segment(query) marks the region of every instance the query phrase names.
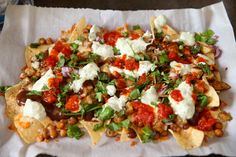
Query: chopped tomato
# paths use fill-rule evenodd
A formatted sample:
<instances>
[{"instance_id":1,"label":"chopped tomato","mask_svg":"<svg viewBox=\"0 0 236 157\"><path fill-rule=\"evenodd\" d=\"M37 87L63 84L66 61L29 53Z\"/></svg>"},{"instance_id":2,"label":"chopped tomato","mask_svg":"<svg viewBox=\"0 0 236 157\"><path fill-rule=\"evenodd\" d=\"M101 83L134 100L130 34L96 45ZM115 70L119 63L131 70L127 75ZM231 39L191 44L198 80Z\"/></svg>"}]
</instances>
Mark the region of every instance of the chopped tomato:
<instances>
[{"instance_id":1,"label":"chopped tomato","mask_svg":"<svg viewBox=\"0 0 236 157\"><path fill-rule=\"evenodd\" d=\"M62 47L64 47L62 42L60 41L58 41L54 44L56 45L52 48L59 52L64 48Z\"/></svg>"},{"instance_id":2,"label":"chopped tomato","mask_svg":"<svg viewBox=\"0 0 236 157\"><path fill-rule=\"evenodd\" d=\"M138 85L142 85L142 84L146 83L147 79L147 77L145 73L143 74L142 74L139 78L137 82Z\"/></svg>"},{"instance_id":3,"label":"chopped tomato","mask_svg":"<svg viewBox=\"0 0 236 157\"><path fill-rule=\"evenodd\" d=\"M173 51L172 51L168 53L168 58L171 60L179 60L179 58L178 53L177 53Z\"/></svg>"},{"instance_id":4,"label":"chopped tomato","mask_svg":"<svg viewBox=\"0 0 236 157\"><path fill-rule=\"evenodd\" d=\"M43 60L43 66L47 67L51 67L51 68L55 67L57 62L58 62L58 59L52 56L49 56Z\"/></svg>"},{"instance_id":5,"label":"chopped tomato","mask_svg":"<svg viewBox=\"0 0 236 157\"><path fill-rule=\"evenodd\" d=\"M152 107L150 106L137 101L133 101L135 102L131 102L134 110L134 112L132 116L132 118L133 122L137 125L140 125L151 126L154 120L154 111Z\"/></svg>"},{"instance_id":6,"label":"chopped tomato","mask_svg":"<svg viewBox=\"0 0 236 157\"><path fill-rule=\"evenodd\" d=\"M185 78L186 83L191 84L197 80L197 77L195 73L191 73L186 75L186 80Z\"/></svg>"},{"instance_id":7,"label":"chopped tomato","mask_svg":"<svg viewBox=\"0 0 236 157\"><path fill-rule=\"evenodd\" d=\"M116 81L116 85L118 89L122 89L126 88L126 84L125 79L121 78L118 78Z\"/></svg>"},{"instance_id":8,"label":"chopped tomato","mask_svg":"<svg viewBox=\"0 0 236 157\"><path fill-rule=\"evenodd\" d=\"M135 33L130 33L130 35L129 35L132 40L138 39L140 36L139 34Z\"/></svg>"},{"instance_id":9,"label":"chopped tomato","mask_svg":"<svg viewBox=\"0 0 236 157\"><path fill-rule=\"evenodd\" d=\"M125 60L125 69L130 70L137 70L139 67L139 63L133 58Z\"/></svg>"},{"instance_id":10,"label":"chopped tomato","mask_svg":"<svg viewBox=\"0 0 236 157\"><path fill-rule=\"evenodd\" d=\"M187 56L191 55L191 52L189 47L185 47L183 51L183 55L184 54Z\"/></svg>"},{"instance_id":11,"label":"chopped tomato","mask_svg":"<svg viewBox=\"0 0 236 157\"><path fill-rule=\"evenodd\" d=\"M51 104L56 102L57 100L56 92L53 90L47 90L49 91L44 91L43 94L42 98L43 96L43 101L45 101L47 103Z\"/></svg>"},{"instance_id":12,"label":"chopped tomato","mask_svg":"<svg viewBox=\"0 0 236 157\"><path fill-rule=\"evenodd\" d=\"M67 58L69 58L72 53L72 51L69 45L68 44L64 44L64 46L61 51L65 56Z\"/></svg>"},{"instance_id":13,"label":"chopped tomato","mask_svg":"<svg viewBox=\"0 0 236 157\"><path fill-rule=\"evenodd\" d=\"M60 79L62 78L50 78L49 77L48 82L49 87L54 88L58 88L62 80Z\"/></svg>"},{"instance_id":14,"label":"chopped tomato","mask_svg":"<svg viewBox=\"0 0 236 157\"><path fill-rule=\"evenodd\" d=\"M200 113L200 117L198 121L197 128L200 130L204 131L208 131L212 130L213 125L216 123L216 119L212 117L211 112L210 114L210 110L206 109L205 109Z\"/></svg>"},{"instance_id":15,"label":"chopped tomato","mask_svg":"<svg viewBox=\"0 0 236 157\"><path fill-rule=\"evenodd\" d=\"M173 109L171 108L172 107L161 103L159 104L158 105L158 119L162 120L168 118L169 115L172 114L173 114Z\"/></svg>"},{"instance_id":16,"label":"chopped tomato","mask_svg":"<svg viewBox=\"0 0 236 157\"><path fill-rule=\"evenodd\" d=\"M172 90L170 94L170 95L174 100L178 102L183 100L183 97L180 91L181 90L176 89L174 90Z\"/></svg>"},{"instance_id":17,"label":"chopped tomato","mask_svg":"<svg viewBox=\"0 0 236 157\"><path fill-rule=\"evenodd\" d=\"M203 80L197 80L195 84L195 88L198 92L203 93L207 92L208 88L206 84Z\"/></svg>"},{"instance_id":18,"label":"chopped tomato","mask_svg":"<svg viewBox=\"0 0 236 157\"><path fill-rule=\"evenodd\" d=\"M118 39L119 38L123 36L118 32L116 31L111 31L113 32L109 32L105 34L104 33L104 37L103 35L105 43L114 47L116 43L116 42Z\"/></svg>"},{"instance_id":19,"label":"chopped tomato","mask_svg":"<svg viewBox=\"0 0 236 157\"><path fill-rule=\"evenodd\" d=\"M57 57L59 53L59 51L57 51L57 50L53 48L50 52L50 56L56 58L57 58Z\"/></svg>"},{"instance_id":20,"label":"chopped tomato","mask_svg":"<svg viewBox=\"0 0 236 157\"><path fill-rule=\"evenodd\" d=\"M122 77L121 74L120 74L116 71L115 70L112 74L114 78L117 78L115 79Z\"/></svg>"},{"instance_id":21,"label":"chopped tomato","mask_svg":"<svg viewBox=\"0 0 236 157\"><path fill-rule=\"evenodd\" d=\"M204 58L200 57L198 57L197 60L197 62L206 62L206 60Z\"/></svg>"},{"instance_id":22,"label":"chopped tomato","mask_svg":"<svg viewBox=\"0 0 236 157\"><path fill-rule=\"evenodd\" d=\"M75 112L79 111L79 97L76 95L72 95L67 101L65 105L65 108L70 111L73 112Z\"/></svg>"},{"instance_id":23,"label":"chopped tomato","mask_svg":"<svg viewBox=\"0 0 236 157\"><path fill-rule=\"evenodd\" d=\"M123 55L120 59L120 57L115 59L114 63L112 63L113 66L123 69L124 65L125 65L126 55Z\"/></svg>"}]
</instances>

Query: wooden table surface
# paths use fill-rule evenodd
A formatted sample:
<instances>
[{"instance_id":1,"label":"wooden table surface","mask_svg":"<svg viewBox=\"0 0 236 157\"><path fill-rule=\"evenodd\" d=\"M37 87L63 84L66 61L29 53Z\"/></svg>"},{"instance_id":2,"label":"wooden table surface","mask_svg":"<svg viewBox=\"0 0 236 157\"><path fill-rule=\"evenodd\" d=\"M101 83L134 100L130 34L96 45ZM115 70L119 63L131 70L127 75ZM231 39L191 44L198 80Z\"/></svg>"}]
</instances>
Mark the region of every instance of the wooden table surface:
<instances>
[{"instance_id":1,"label":"wooden table surface","mask_svg":"<svg viewBox=\"0 0 236 157\"><path fill-rule=\"evenodd\" d=\"M34 0L34 5L38 6L47 7L53 7L84 8L105 9L109 9L128 10L134 10L155 9L166 9L187 8L199 8L216 3L222 1L220 0ZM236 0L223 0L223 2L226 8L229 17L234 29L234 33L236 36Z\"/></svg>"}]
</instances>

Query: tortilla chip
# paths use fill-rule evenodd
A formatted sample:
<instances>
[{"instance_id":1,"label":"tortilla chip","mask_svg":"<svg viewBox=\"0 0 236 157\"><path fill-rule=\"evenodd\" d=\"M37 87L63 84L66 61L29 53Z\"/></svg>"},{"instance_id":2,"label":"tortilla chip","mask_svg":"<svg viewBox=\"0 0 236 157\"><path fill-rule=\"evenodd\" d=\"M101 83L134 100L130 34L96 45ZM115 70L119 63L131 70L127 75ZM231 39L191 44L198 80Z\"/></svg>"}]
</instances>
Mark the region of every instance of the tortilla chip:
<instances>
[{"instance_id":1,"label":"tortilla chip","mask_svg":"<svg viewBox=\"0 0 236 157\"><path fill-rule=\"evenodd\" d=\"M5 96L6 103L6 107L5 111L7 116L8 116L11 121L13 121L15 116L21 112L21 106L18 105L16 101L16 99L17 95L21 88L25 87L30 83L28 79L25 79L23 80L19 83L11 87L6 91Z\"/></svg>"},{"instance_id":2,"label":"tortilla chip","mask_svg":"<svg viewBox=\"0 0 236 157\"><path fill-rule=\"evenodd\" d=\"M130 138L129 138L127 133L127 129L123 128L121 132L120 138L120 142L126 142L130 140Z\"/></svg>"},{"instance_id":3,"label":"tortilla chip","mask_svg":"<svg viewBox=\"0 0 236 157\"><path fill-rule=\"evenodd\" d=\"M90 134L91 140L93 145L96 145L100 140L102 136L105 131L105 128L103 128L97 131L94 131L93 129L95 125L101 123L99 122L91 122L82 120L82 121L79 122L83 125L83 126L88 132L89 136Z\"/></svg>"},{"instance_id":4,"label":"tortilla chip","mask_svg":"<svg viewBox=\"0 0 236 157\"><path fill-rule=\"evenodd\" d=\"M39 52L44 52L52 45L40 45L39 47L35 48L31 48L30 46L26 47L25 51L25 55L26 65L30 68L32 67L31 64L32 57L36 56L34 55L41 53Z\"/></svg>"},{"instance_id":5,"label":"tortilla chip","mask_svg":"<svg viewBox=\"0 0 236 157\"><path fill-rule=\"evenodd\" d=\"M169 130L175 139L176 141L182 148L187 149L191 149L195 148L200 147L203 141L204 137L204 132L193 128L194 127L189 127L189 128L185 130L181 130L181 132L179 133L175 132L171 130Z\"/></svg>"},{"instance_id":6,"label":"tortilla chip","mask_svg":"<svg viewBox=\"0 0 236 157\"><path fill-rule=\"evenodd\" d=\"M169 40L174 40L179 38L179 35L173 28L166 24L167 25L162 26L162 30L164 34L164 35L168 35L169 36ZM156 17L154 16L153 15L150 19L150 23L151 31L154 37L155 33L155 26L154 21Z\"/></svg>"},{"instance_id":7,"label":"tortilla chip","mask_svg":"<svg viewBox=\"0 0 236 157\"><path fill-rule=\"evenodd\" d=\"M85 17L82 17L78 23L76 25L73 31L72 32L70 37L69 38L69 42L72 42L78 39L79 36L83 33L83 29L87 26L86 22Z\"/></svg>"},{"instance_id":8,"label":"tortilla chip","mask_svg":"<svg viewBox=\"0 0 236 157\"><path fill-rule=\"evenodd\" d=\"M207 106L210 107L216 107L220 106L220 100L218 95L216 91L213 87L209 85L208 92L207 90L206 97L207 95L210 99L210 101Z\"/></svg>"},{"instance_id":9,"label":"tortilla chip","mask_svg":"<svg viewBox=\"0 0 236 157\"><path fill-rule=\"evenodd\" d=\"M214 49L207 44L203 42L197 42L200 44L201 50L204 54L213 53L214 53Z\"/></svg>"},{"instance_id":10,"label":"tortilla chip","mask_svg":"<svg viewBox=\"0 0 236 157\"><path fill-rule=\"evenodd\" d=\"M14 119L14 124L17 130L17 131L23 140L28 144L35 142L37 137L39 133L38 131L43 128L44 128L43 124L39 123L41 122L33 118L27 117L25 117L17 118L17 115ZM26 128L22 126L22 122L25 123L30 123L29 127Z\"/></svg>"}]
</instances>

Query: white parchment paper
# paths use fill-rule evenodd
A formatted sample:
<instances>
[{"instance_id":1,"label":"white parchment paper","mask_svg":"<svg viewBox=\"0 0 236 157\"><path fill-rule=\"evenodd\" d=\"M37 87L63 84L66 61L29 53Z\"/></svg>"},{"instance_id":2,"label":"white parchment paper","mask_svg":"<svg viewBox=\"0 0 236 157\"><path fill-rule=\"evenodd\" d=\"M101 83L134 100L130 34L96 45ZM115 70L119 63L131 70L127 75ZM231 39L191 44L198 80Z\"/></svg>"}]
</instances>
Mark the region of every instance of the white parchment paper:
<instances>
[{"instance_id":1,"label":"white parchment paper","mask_svg":"<svg viewBox=\"0 0 236 157\"><path fill-rule=\"evenodd\" d=\"M223 51L223 53L219 61L220 70L224 80L233 86L230 90L221 94L222 99L231 104L227 109L236 118L236 103L235 99L236 87L236 45L232 27L228 18L226 11L222 2L199 9L152 10L138 11L120 11L104 10L82 9L48 8L43 8L28 6L8 6L6 13L6 17L3 29L0 35L0 85L16 84L19 80L18 78L21 67L25 64L24 57L24 46L36 40L41 37L48 37L57 38L61 30L65 30L78 21L84 15L89 23L107 27L112 29L125 23L128 23L132 25L139 24L144 28L149 29L149 17L155 15L164 14L167 18L169 24L178 30L194 32L203 31L209 28L213 29L220 38L218 44ZM73 140L68 138L60 139L58 142L54 141L47 143L37 143L30 145L25 145L17 135L7 129L9 123L4 113L4 99L0 97L0 157L15 157L19 156L24 157L30 157L35 156L39 153L46 153L63 157L69 156L70 157L80 156L97 157L104 157L109 156L116 157L123 156L127 157L142 156L173 156L189 154L202 155L213 153L228 155L232 156L236 155L236 138L235 134L236 128L236 124L235 120L231 121L228 126L225 137L209 141L209 146L207 146L189 151L182 150L176 143L173 138L161 143L139 144L134 147L130 147L130 143L122 143L109 139L104 136L100 142L95 148L91 148L91 143L88 134L79 140ZM224 69L228 66L228 70Z\"/></svg>"}]
</instances>

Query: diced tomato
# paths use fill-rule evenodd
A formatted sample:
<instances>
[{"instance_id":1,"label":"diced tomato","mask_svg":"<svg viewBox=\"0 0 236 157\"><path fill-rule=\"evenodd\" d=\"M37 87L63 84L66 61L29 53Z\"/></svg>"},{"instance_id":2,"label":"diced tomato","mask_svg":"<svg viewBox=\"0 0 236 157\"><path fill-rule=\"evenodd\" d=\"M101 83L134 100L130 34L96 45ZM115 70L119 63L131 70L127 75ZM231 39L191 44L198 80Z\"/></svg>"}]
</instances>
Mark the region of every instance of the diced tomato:
<instances>
[{"instance_id":1,"label":"diced tomato","mask_svg":"<svg viewBox=\"0 0 236 157\"><path fill-rule=\"evenodd\" d=\"M195 84L195 88L198 92L203 93L207 92L208 88L206 84L203 80L197 80Z\"/></svg>"},{"instance_id":2,"label":"diced tomato","mask_svg":"<svg viewBox=\"0 0 236 157\"><path fill-rule=\"evenodd\" d=\"M56 49L53 48L50 52L50 56L56 58L57 58L57 57L59 53Z\"/></svg>"},{"instance_id":3,"label":"diced tomato","mask_svg":"<svg viewBox=\"0 0 236 157\"><path fill-rule=\"evenodd\" d=\"M168 118L169 115L172 114L173 114L173 109L171 108L172 107L161 103L159 104L158 105L158 119L162 120Z\"/></svg>"},{"instance_id":4,"label":"diced tomato","mask_svg":"<svg viewBox=\"0 0 236 157\"><path fill-rule=\"evenodd\" d=\"M171 60L178 60L179 58L178 53L172 51L168 53L168 58Z\"/></svg>"},{"instance_id":5,"label":"diced tomato","mask_svg":"<svg viewBox=\"0 0 236 157\"><path fill-rule=\"evenodd\" d=\"M134 88L125 88L121 90L123 91L119 94L122 95L128 96L130 93Z\"/></svg>"},{"instance_id":6,"label":"diced tomato","mask_svg":"<svg viewBox=\"0 0 236 157\"><path fill-rule=\"evenodd\" d=\"M216 119L212 117L211 112L210 114L210 110L206 109L205 109L200 113L200 117L198 121L197 128L200 130L204 131L208 131L212 130L213 125L216 123Z\"/></svg>"},{"instance_id":7,"label":"diced tomato","mask_svg":"<svg viewBox=\"0 0 236 157\"><path fill-rule=\"evenodd\" d=\"M65 108L70 111L72 112L76 112L79 111L79 97L77 95L74 95L70 96L70 97L67 101L65 105Z\"/></svg>"},{"instance_id":8,"label":"diced tomato","mask_svg":"<svg viewBox=\"0 0 236 157\"><path fill-rule=\"evenodd\" d=\"M121 78L118 78L116 81L116 85L118 89L123 89L127 87L126 84L125 79Z\"/></svg>"},{"instance_id":9,"label":"diced tomato","mask_svg":"<svg viewBox=\"0 0 236 157\"><path fill-rule=\"evenodd\" d=\"M194 93L192 93L192 98L196 103L197 99L197 95Z\"/></svg>"},{"instance_id":10,"label":"diced tomato","mask_svg":"<svg viewBox=\"0 0 236 157\"><path fill-rule=\"evenodd\" d=\"M54 88L58 88L62 80L60 79L62 78L50 78L49 77L48 82L49 87Z\"/></svg>"},{"instance_id":11,"label":"diced tomato","mask_svg":"<svg viewBox=\"0 0 236 157\"><path fill-rule=\"evenodd\" d=\"M147 77L145 73L143 74L142 74L139 78L137 82L138 85L142 85L142 84L146 83L147 79Z\"/></svg>"},{"instance_id":12,"label":"diced tomato","mask_svg":"<svg viewBox=\"0 0 236 157\"><path fill-rule=\"evenodd\" d=\"M56 102L57 100L56 92L53 90L47 90L49 91L44 91L43 94L42 98L43 96L43 101L45 101L47 103L51 104Z\"/></svg>"},{"instance_id":13,"label":"diced tomato","mask_svg":"<svg viewBox=\"0 0 236 157\"><path fill-rule=\"evenodd\" d=\"M198 57L197 60L197 62L206 62L206 60L204 58L200 57Z\"/></svg>"},{"instance_id":14,"label":"diced tomato","mask_svg":"<svg viewBox=\"0 0 236 157\"><path fill-rule=\"evenodd\" d=\"M59 53L63 48L64 46L62 42L61 41L57 41L55 44L54 48L53 49L57 50Z\"/></svg>"},{"instance_id":15,"label":"diced tomato","mask_svg":"<svg viewBox=\"0 0 236 157\"><path fill-rule=\"evenodd\" d=\"M112 74L112 75L115 79L123 77L120 75L122 74L120 74L116 71L115 70Z\"/></svg>"},{"instance_id":16,"label":"diced tomato","mask_svg":"<svg viewBox=\"0 0 236 157\"><path fill-rule=\"evenodd\" d=\"M191 52L189 47L185 47L183 51L183 54L188 56L191 55Z\"/></svg>"},{"instance_id":17,"label":"diced tomato","mask_svg":"<svg viewBox=\"0 0 236 157\"><path fill-rule=\"evenodd\" d=\"M104 38L105 43L114 47L116 43L116 42L118 39L119 38L123 36L118 32L116 31L111 31L113 32L109 32L105 34L104 34L103 38Z\"/></svg>"},{"instance_id":18,"label":"diced tomato","mask_svg":"<svg viewBox=\"0 0 236 157\"><path fill-rule=\"evenodd\" d=\"M133 40L137 39L141 36L139 34L135 33L130 33L129 37Z\"/></svg>"},{"instance_id":19,"label":"diced tomato","mask_svg":"<svg viewBox=\"0 0 236 157\"><path fill-rule=\"evenodd\" d=\"M139 67L139 63L133 58L125 60L125 69L130 70L137 70Z\"/></svg>"},{"instance_id":20,"label":"diced tomato","mask_svg":"<svg viewBox=\"0 0 236 157\"><path fill-rule=\"evenodd\" d=\"M120 59L120 57L115 59L115 60L112 64L113 66L123 69L125 64L126 59L126 55L123 55Z\"/></svg>"},{"instance_id":21,"label":"diced tomato","mask_svg":"<svg viewBox=\"0 0 236 157\"><path fill-rule=\"evenodd\" d=\"M197 77L195 73L191 73L186 75L186 80L185 78L186 83L191 84L197 80Z\"/></svg>"},{"instance_id":22,"label":"diced tomato","mask_svg":"<svg viewBox=\"0 0 236 157\"><path fill-rule=\"evenodd\" d=\"M72 51L69 45L68 44L64 44L64 46L61 51L65 56L67 58L69 58L72 53Z\"/></svg>"},{"instance_id":23,"label":"diced tomato","mask_svg":"<svg viewBox=\"0 0 236 157\"><path fill-rule=\"evenodd\" d=\"M52 56L49 56L43 60L43 66L47 67L51 67L51 68L55 67L57 62L58 62L58 59Z\"/></svg>"},{"instance_id":24,"label":"diced tomato","mask_svg":"<svg viewBox=\"0 0 236 157\"><path fill-rule=\"evenodd\" d=\"M174 90L172 90L170 94L170 95L174 100L178 102L183 100L183 97L180 91L181 90L176 89Z\"/></svg>"},{"instance_id":25,"label":"diced tomato","mask_svg":"<svg viewBox=\"0 0 236 157\"><path fill-rule=\"evenodd\" d=\"M152 107L150 106L137 101L133 101L135 102L131 102L134 110L134 112L132 116L132 121L135 123L133 124L139 125L152 126L152 124L154 120L154 111Z\"/></svg>"}]
</instances>

